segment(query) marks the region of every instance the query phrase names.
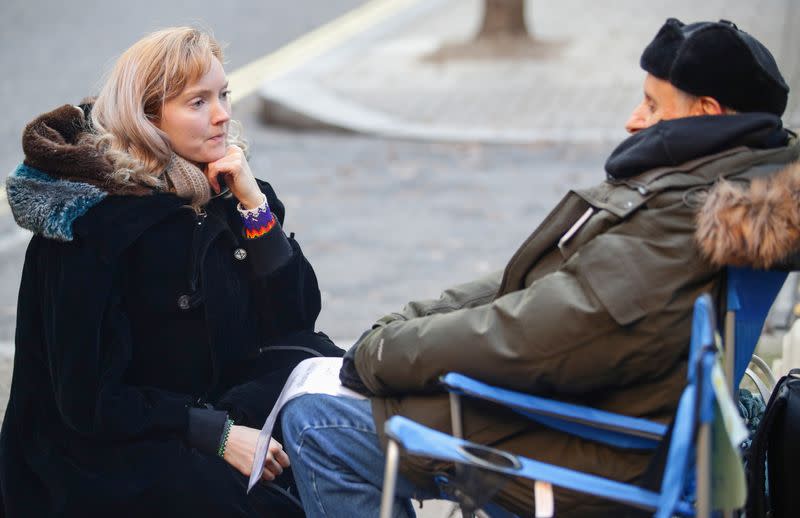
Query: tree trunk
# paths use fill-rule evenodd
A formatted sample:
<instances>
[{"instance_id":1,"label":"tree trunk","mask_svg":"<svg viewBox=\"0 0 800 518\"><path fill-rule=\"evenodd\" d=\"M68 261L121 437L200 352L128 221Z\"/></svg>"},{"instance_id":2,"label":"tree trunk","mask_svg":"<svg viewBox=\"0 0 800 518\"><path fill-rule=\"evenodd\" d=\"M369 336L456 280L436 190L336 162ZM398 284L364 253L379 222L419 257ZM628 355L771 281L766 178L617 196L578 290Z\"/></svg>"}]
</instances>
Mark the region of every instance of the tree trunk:
<instances>
[{"instance_id":1,"label":"tree trunk","mask_svg":"<svg viewBox=\"0 0 800 518\"><path fill-rule=\"evenodd\" d=\"M477 36L478 39L502 37L528 37L528 32L525 23L525 0L484 0L484 15L480 31Z\"/></svg>"}]
</instances>

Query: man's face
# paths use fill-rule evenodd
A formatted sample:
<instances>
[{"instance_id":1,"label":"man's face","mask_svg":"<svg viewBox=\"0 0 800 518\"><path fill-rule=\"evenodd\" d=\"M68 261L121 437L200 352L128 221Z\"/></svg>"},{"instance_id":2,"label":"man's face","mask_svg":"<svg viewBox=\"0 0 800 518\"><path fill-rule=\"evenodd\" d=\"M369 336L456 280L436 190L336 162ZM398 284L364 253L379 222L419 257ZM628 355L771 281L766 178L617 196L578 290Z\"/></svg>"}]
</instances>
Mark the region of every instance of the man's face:
<instances>
[{"instance_id":1,"label":"man's face","mask_svg":"<svg viewBox=\"0 0 800 518\"><path fill-rule=\"evenodd\" d=\"M635 108L625 126L626 130L632 134L640 130L645 129L663 120L667 120L703 114L698 110L696 98L678 89L667 81L658 78L648 73L644 82L644 100Z\"/></svg>"}]
</instances>

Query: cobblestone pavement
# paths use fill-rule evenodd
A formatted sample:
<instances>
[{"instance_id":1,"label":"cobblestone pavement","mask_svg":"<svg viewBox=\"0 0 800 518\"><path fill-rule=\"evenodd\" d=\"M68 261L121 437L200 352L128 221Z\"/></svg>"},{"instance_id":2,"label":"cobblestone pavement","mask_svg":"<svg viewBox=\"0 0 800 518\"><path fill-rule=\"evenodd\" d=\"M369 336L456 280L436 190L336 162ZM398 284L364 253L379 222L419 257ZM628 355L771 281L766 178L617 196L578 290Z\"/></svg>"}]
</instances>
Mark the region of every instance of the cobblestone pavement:
<instances>
[{"instance_id":1,"label":"cobblestone pavement","mask_svg":"<svg viewBox=\"0 0 800 518\"><path fill-rule=\"evenodd\" d=\"M602 165L611 147L603 144L579 146L534 144L518 145L443 144L385 140L355 135L308 135L264 129L255 121L243 120L260 153L253 157L253 168L273 183L287 207L286 230L295 232L318 274L323 295L323 308L318 327L338 338L355 338L382 314L399 309L409 298L436 297L443 288L503 267L509 257L565 192L567 186L589 185L605 178Z\"/></svg>"}]
</instances>

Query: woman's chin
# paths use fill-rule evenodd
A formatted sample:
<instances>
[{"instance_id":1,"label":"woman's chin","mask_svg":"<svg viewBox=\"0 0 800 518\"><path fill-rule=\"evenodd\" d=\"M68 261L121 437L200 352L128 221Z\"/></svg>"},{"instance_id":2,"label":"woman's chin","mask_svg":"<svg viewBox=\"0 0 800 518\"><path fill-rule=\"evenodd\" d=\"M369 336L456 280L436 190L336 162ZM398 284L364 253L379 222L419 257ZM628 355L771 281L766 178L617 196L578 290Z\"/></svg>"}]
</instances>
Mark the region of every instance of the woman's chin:
<instances>
[{"instance_id":1,"label":"woman's chin","mask_svg":"<svg viewBox=\"0 0 800 518\"><path fill-rule=\"evenodd\" d=\"M224 148L221 152L216 151L204 153L198 153L191 156L184 156L185 159L196 164L206 164L214 162L222 158L226 155Z\"/></svg>"},{"instance_id":2,"label":"woman's chin","mask_svg":"<svg viewBox=\"0 0 800 518\"><path fill-rule=\"evenodd\" d=\"M213 162L222 158L226 156L227 150L227 145L223 142L207 153L204 162L208 163Z\"/></svg>"}]
</instances>

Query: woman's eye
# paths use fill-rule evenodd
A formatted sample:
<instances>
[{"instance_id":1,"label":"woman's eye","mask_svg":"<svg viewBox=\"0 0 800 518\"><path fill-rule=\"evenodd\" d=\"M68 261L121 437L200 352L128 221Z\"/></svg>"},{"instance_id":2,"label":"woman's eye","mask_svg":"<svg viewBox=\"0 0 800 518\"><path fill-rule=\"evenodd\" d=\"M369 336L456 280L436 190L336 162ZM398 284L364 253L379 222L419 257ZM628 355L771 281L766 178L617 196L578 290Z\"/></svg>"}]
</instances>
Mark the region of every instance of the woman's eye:
<instances>
[{"instance_id":1,"label":"woman's eye","mask_svg":"<svg viewBox=\"0 0 800 518\"><path fill-rule=\"evenodd\" d=\"M205 102L205 100L201 98L191 102L191 106L197 108L201 107Z\"/></svg>"},{"instance_id":2,"label":"woman's eye","mask_svg":"<svg viewBox=\"0 0 800 518\"><path fill-rule=\"evenodd\" d=\"M226 100L227 100L230 98L231 92L230 90L225 90L220 93L220 98Z\"/></svg>"}]
</instances>

